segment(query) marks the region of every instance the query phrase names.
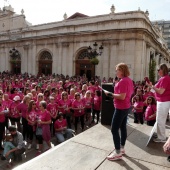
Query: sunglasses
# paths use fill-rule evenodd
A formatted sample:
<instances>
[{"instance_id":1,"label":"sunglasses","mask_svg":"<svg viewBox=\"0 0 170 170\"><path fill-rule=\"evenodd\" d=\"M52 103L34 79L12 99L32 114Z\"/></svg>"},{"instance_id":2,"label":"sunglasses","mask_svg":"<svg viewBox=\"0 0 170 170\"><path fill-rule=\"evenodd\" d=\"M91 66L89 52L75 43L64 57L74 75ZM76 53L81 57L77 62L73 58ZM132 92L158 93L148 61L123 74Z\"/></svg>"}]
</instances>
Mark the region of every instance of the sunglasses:
<instances>
[{"instance_id":1,"label":"sunglasses","mask_svg":"<svg viewBox=\"0 0 170 170\"><path fill-rule=\"evenodd\" d=\"M36 105L34 102L32 105Z\"/></svg>"},{"instance_id":2,"label":"sunglasses","mask_svg":"<svg viewBox=\"0 0 170 170\"><path fill-rule=\"evenodd\" d=\"M39 98L44 96L38 96Z\"/></svg>"},{"instance_id":3,"label":"sunglasses","mask_svg":"<svg viewBox=\"0 0 170 170\"><path fill-rule=\"evenodd\" d=\"M153 99L148 99L148 101L151 101Z\"/></svg>"},{"instance_id":4,"label":"sunglasses","mask_svg":"<svg viewBox=\"0 0 170 170\"><path fill-rule=\"evenodd\" d=\"M157 69L158 73L160 70L161 69Z\"/></svg>"}]
</instances>

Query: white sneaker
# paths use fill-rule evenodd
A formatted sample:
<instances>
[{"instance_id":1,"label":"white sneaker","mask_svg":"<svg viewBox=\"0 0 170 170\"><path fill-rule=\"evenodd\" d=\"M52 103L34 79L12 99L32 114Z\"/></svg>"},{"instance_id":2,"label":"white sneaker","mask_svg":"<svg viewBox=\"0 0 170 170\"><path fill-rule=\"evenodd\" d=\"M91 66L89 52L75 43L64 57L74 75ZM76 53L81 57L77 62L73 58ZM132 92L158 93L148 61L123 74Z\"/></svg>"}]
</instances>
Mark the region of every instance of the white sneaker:
<instances>
[{"instance_id":1,"label":"white sneaker","mask_svg":"<svg viewBox=\"0 0 170 170\"><path fill-rule=\"evenodd\" d=\"M118 153L120 154L116 153L115 149L108 157L107 155L107 159L111 161L115 160L119 160L122 159L122 153Z\"/></svg>"},{"instance_id":2,"label":"white sneaker","mask_svg":"<svg viewBox=\"0 0 170 170\"><path fill-rule=\"evenodd\" d=\"M36 147L36 150L39 150L39 145L37 143Z\"/></svg>"},{"instance_id":3,"label":"white sneaker","mask_svg":"<svg viewBox=\"0 0 170 170\"><path fill-rule=\"evenodd\" d=\"M125 149L124 148L120 148L120 151L123 156L125 153Z\"/></svg>"},{"instance_id":4,"label":"white sneaker","mask_svg":"<svg viewBox=\"0 0 170 170\"><path fill-rule=\"evenodd\" d=\"M164 139L154 138L156 139L153 139L154 142L159 143L164 143L168 140Z\"/></svg>"},{"instance_id":5,"label":"white sneaker","mask_svg":"<svg viewBox=\"0 0 170 170\"><path fill-rule=\"evenodd\" d=\"M28 146L28 150L31 149L32 145L30 143Z\"/></svg>"}]
</instances>

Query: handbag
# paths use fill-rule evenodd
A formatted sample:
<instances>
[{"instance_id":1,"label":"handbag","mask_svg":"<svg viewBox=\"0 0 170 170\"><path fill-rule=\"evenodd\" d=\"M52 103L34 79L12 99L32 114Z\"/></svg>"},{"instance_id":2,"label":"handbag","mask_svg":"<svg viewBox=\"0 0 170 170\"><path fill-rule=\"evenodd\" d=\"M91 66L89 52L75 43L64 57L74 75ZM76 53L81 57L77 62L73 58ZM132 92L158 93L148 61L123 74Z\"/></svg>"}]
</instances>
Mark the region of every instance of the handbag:
<instances>
[{"instance_id":1,"label":"handbag","mask_svg":"<svg viewBox=\"0 0 170 170\"><path fill-rule=\"evenodd\" d=\"M36 131L36 135L39 136L37 135L42 135L42 128L37 126Z\"/></svg>"}]
</instances>

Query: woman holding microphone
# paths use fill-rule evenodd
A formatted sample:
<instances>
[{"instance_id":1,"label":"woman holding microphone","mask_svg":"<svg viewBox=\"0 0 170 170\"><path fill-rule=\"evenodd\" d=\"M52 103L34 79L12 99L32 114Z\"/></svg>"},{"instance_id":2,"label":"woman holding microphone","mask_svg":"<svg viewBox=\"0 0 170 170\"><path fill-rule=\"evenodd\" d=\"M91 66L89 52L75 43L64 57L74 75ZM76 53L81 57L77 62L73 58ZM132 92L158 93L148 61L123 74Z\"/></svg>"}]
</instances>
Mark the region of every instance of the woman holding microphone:
<instances>
[{"instance_id":1,"label":"woman holding microphone","mask_svg":"<svg viewBox=\"0 0 170 170\"><path fill-rule=\"evenodd\" d=\"M168 68L166 64L162 64L158 67L160 68L156 71L158 71L158 76L159 74L160 78L157 83L153 86L151 82L147 85L155 91L155 97L157 101L157 111L156 115L157 131L157 138L156 138L152 141L157 142L161 142L165 143L166 141L166 131L165 127L167 115L170 109L170 77L168 74Z\"/></svg>"},{"instance_id":2,"label":"woman holding microphone","mask_svg":"<svg viewBox=\"0 0 170 170\"><path fill-rule=\"evenodd\" d=\"M134 89L132 80L128 77L130 74L129 70L127 65L123 63L119 63L121 64L116 65L116 75L119 79L119 81L115 84L114 89L114 93L112 93L112 97L114 98L114 104L115 110L113 115L111 127L111 131L113 136L113 140L115 148L113 152L108 156L107 155L107 159L111 161L116 160L122 159L122 154L125 154L125 152L124 148L127 136L127 131L126 127L127 121L127 117L130 110L131 104L130 99ZM119 134L119 128L121 132L121 137ZM106 95L108 95L108 92L105 92Z\"/></svg>"}]
</instances>

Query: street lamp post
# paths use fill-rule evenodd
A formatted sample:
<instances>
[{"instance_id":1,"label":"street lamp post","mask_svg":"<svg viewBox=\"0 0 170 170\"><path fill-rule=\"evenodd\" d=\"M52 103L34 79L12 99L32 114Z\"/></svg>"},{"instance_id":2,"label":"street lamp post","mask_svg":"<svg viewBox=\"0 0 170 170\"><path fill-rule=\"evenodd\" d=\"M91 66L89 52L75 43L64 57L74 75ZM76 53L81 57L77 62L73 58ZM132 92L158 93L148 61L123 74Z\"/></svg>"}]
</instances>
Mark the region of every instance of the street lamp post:
<instances>
[{"instance_id":1,"label":"street lamp post","mask_svg":"<svg viewBox=\"0 0 170 170\"><path fill-rule=\"evenodd\" d=\"M101 55L103 53L103 49L104 49L102 45L101 44L99 48L98 49L98 44L95 42L93 45L93 49L90 45L87 49L88 53L89 53L91 65L92 63L94 66L94 76L95 74L95 65L98 65L99 61L97 58L97 56Z\"/></svg>"}]
</instances>

